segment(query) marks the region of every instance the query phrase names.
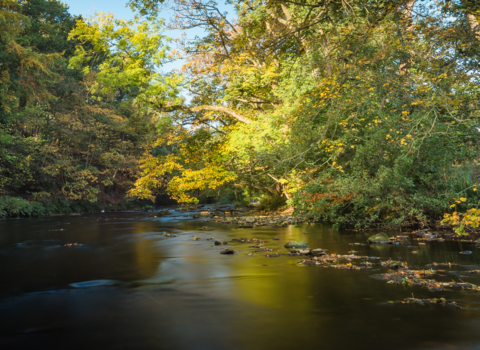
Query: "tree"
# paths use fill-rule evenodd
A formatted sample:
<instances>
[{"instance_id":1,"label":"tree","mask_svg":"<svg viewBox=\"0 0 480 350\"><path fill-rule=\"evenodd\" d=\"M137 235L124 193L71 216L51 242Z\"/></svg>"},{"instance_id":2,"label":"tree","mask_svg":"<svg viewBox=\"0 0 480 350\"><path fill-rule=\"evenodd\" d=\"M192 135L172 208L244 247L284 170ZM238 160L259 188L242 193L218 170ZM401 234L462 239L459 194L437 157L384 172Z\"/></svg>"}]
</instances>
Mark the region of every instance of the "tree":
<instances>
[{"instance_id":1,"label":"tree","mask_svg":"<svg viewBox=\"0 0 480 350\"><path fill-rule=\"evenodd\" d=\"M159 99L134 97L139 103L159 113L160 137L155 145L174 145L179 151L174 155L155 157L152 152L146 152L143 175L136 184L135 194L146 195L159 186L165 186L181 200L192 201L196 190L205 189L210 180L198 181L197 175L213 170L212 188L224 184L285 198L299 210L319 219L327 219L337 223L362 225L378 223L400 224L437 218L447 209L449 200L464 187L464 177L471 176L478 150L477 136L478 96L478 55L476 31L471 14L475 17L476 2L447 2L426 5L412 0L384 1L232 1L235 17L223 13L215 1L195 1L179 0L174 2L136 1L131 4L150 20L156 16L161 6L171 6L177 15L169 26L182 29L201 28L207 32L204 37L181 43L180 51L186 61L181 76L162 84L172 95L159 94ZM188 103L178 94L184 88L193 96ZM88 24L95 34L102 27L101 21ZM150 81L136 87L146 92L156 82ZM112 88L122 89L122 81L116 81ZM109 54L122 56L118 51L109 49Z\"/></svg>"},{"instance_id":2,"label":"tree","mask_svg":"<svg viewBox=\"0 0 480 350\"><path fill-rule=\"evenodd\" d=\"M104 64L107 58L98 54L90 71L68 68L68 61L74 54L79 42L68 38L69 33L81 18L70 16L68 8L59 1L34 0L18 1L3 0L0 4L0 26L2 33L0 40L0 141L3 151L0 155L0 194L21 195L31 199L46 200L53 211L67 210L76 203L117 204L124 202L123 196L138 176L138 158L143 152L142 144L150 142L155 129L151 122L152 115L133 105L133 98L120 91L115 95L100 100L95 88L98 76L98 65ZM91 50L94 43L86 41L81 44L84 50Z\"/></svg>"}]
</instances>

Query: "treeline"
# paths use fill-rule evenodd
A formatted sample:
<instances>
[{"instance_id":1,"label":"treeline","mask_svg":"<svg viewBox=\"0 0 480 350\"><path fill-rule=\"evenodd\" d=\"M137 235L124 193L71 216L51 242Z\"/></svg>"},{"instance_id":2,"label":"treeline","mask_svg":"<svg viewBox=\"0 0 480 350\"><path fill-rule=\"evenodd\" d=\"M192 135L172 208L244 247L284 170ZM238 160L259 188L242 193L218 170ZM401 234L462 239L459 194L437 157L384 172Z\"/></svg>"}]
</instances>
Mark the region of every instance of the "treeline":
<instances>
[{"instance_id":1,"label":"treeline","mask_svg":"<svg viewBox=\"0 0 480 350\"><path fill-rule=\"evenodd\" d=\"M81 18L72 16L65 5L56 0L0 0L0 196L0 217L95 210L113 207L121 208L127 206L125 195L138 176L138 159L145 150L144 146L155 136L155 128L150 114L135 107L133 100L125 96L120 89L114 94L100 100L91 90L98 73L93 68L90 72L68 67L69 61L74 55L78 42L67 37ZM95 66L100 65L105 58L100 54L90 63ZM83 43L84 47L91 48L91 43Z\"/></svg>"},{"instance_id":2,"label":"treeline","mask_svg":"<svg viewBox=\"0 0 480 350\"><path fill-rule=\"evenodd\" d=\"M106 55L105 64L99 67L94 91L105 98L118 89L128 89L139 107L159 113L158 138L150 150L166 145L177 147L177 152L166 154L145 153L141 161L142 173L130 195L148 196L164 189L181 202L197 202L200 195L228 189L237 202L261 196L266 207L290 204L299 212L340 225L381 225L427 224L454 209L463 210L478 204L479 107L480 3L468 0L422 1L418 0L331 0L327 1L229 0L230 14L226 14L222 5L213 0L134 0L129 3L139 16L128 23L103 14L78 24L71 37L82 42L95 41L92 48L79 51L70 62L77 67L94 67L90 62L98 54ZM169 49L169 40L158 34L164 24L159 18L167 7L176 15L166 25L170 28L204 30L206 35L189 40L179 40L175 51ZM158 73L165 60L180 55L187 61L181 72ZM181 90L190 93L188 104L182 97Z\"/></svg>"},{"instance_id":3,"label":"treeline","mask_svg":"<svg viewBox=\"0 0 480 350\"><path fill-rule=\"evenodd\" d=\"M130 197L147 198L166 192L180 203L195 203L208 198L245 204L258 199L266 209L287 205L308 216L340 225L384 225L427 224L456 209L460 212L478 205L480 88L480 2L469 0L422 1L418 0L297 0L228 0L229 15L216 0L133 0L128 3L137 16L129 22L101 12L88 19L70 17L63 6L54 1L2 1L2 63L1 122L2 128L1 185L5 192L29 193L36 198L73 201L113 202L127 193ZM173 40L163 35L163 29L197 29L203 36ZM162 66L181 57L185 63L181 70L164 72ZM175 15L166 21L161 18L164 9Z\"/></svg>"}]
</instances>

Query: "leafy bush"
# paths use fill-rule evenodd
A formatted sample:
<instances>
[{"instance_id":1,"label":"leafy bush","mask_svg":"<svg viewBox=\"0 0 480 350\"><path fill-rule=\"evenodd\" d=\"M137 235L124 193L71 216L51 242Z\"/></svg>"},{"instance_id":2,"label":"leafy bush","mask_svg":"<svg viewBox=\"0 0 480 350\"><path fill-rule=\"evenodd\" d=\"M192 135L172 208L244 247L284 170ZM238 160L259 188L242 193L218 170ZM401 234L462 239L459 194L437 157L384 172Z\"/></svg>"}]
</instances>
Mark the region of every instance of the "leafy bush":
<instances>
[{"instance_id":1,"label":"leafy bush","mask_svg":"<svg viewBox=\"0 0 480 350\"><path fill-rule=\"evenodd\" d=\"M411 223L427 223L440 217L447 211L451 210L450 205L453 197L460 197L459 193L468 198L469 203L477 203L480 199L474 186L477 168L464 166L452 170L436 171L435 167L442 169L447 169L447 164L443 164L439 161L435 164L428 164L428 157L419 161L413 160L405 166L379 167L375 172L370 170L374 176L352 162L350 166L353 171L344 174L334 180L329 180L329 174L323 180L318 178L310 183L297 193L292 202L299 212L308 215L317 220L333 222L336 226L355 225L360 227L381 224L393 227ZM445 158L449 155L445 152Z\"/></svg>"},{"instance_id":2,"label":"leafy bush","mask_svg":"<svg viewBox=\"0 0 480 350\"><path fill-rule=\"evenodd\" d=\"M230 187L226 187L222 192L220 196L219 203L220 204L232 204L232 203L237 207L243 207L247 206L251 203L248 199L248 195L245 190Z\"/></svg>"},{"instance_id":3,"label":"leafy bush","mask_svg":"<svg viewBox=\"0 0 480 350\"><path fill-rule=\"evenodd\" d=\"M273 196L267 195L260 200L259 209L262 210L274 210L278 209L286 204L286 200L282 197L278 196Z\"/></svg>"},{"instance_id":4,"label":"leafy bush","mask_svg":"<svg viewBox=\"0 0 480 350\"><path fill-rule=\"evenodd\" d=\"M86 201L70 201L62 199L55 200L42 203L45 207L45 215L62 214L80 213L91 212L98 212L103 209L103 205L98 201L94 202Z\"/></svg>"},{"instance_id":5,"label":"leafy bush","mask_svg":"<svg viewBox=\"0 0 480 350\"><path fill-rule=\"evenodd\" d=\"M107 210L124 210L142 206L145 210L153 208L150 201L143 200L131 202L123 201L115 205L109 205L105 206L99 201L94 202L86 201L71 201L62 199L52 200L44 200L41 202L31 201L18 197L3 196L5 197L0 197L0 218L27 217L36 217L45 215L81 213L86 213L99 212L104 209Z\"/></svg>"},{"instance_id":6,"label":"leafy bush","mask_svg":"<svg viewBox=\"0 0 480 350\"><path fill-rule=\"evenodd\" d=\"M14 217L37 216L44 215L45 211L45 207L41 203L35 202L30 202L22 198L13 197L5 196L0 198L0 218Z\"/></svg>"}]
</instances>

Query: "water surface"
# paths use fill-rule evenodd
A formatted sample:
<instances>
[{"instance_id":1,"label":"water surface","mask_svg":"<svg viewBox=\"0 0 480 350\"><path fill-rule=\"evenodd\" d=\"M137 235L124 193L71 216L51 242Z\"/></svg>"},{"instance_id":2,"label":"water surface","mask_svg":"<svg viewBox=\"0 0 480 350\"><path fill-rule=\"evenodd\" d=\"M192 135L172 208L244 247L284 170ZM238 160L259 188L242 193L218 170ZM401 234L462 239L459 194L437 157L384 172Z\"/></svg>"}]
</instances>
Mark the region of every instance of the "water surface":
<instances>
[{"instance_id":1,"label":"water surface","mask_svg":"<svg viewBox=\"0 0 480 350\"><path fill-rule=\"evenodd\" d=\"M480 293L469 291L430 292L420 287L397 287L369 277L386 269L378 267L363 271L348 271L322 267L297 265L298 257L267 258L261 255L248 257L249 244L231 244L239 253L232 256L219 254L222 248L205 239L211 237L227 242L240 237L254 237L271 240L265 245L286 253L283 245L290 240L306 240L311 248L325 248L331 253L347 254L353 242L365 242L370 233L332 230L329 225L294 225L283 228L236 229L232 226L192 218L175 212L169 216L154 218L151 213L124 213L0 221L0 349L284 349L325 347L331 349L480 349ZM414 255L408 246L375 246L353 247L359 254L408 261L410 268L424 267L429 262L459 262L465 266L449 268L437 279L443 281L462 280L480 285L480 275L465 275L462 271L480 268L480 249L469 256L458 255L458 251L475 249L459 242L435 243L417 248L419 254ZM413 293L416 298L446 297L467 308L463 310L438 306L400 305L387 302L410 297ZM107 280L107 285L87 288L74 288L71 284ZM162 237L163 232L178 235L173 238ZM78 243L77 247L64 247L68 243ZM201 241L193 241L192 236L203 237Z\"/></svg>"}]
</instances>

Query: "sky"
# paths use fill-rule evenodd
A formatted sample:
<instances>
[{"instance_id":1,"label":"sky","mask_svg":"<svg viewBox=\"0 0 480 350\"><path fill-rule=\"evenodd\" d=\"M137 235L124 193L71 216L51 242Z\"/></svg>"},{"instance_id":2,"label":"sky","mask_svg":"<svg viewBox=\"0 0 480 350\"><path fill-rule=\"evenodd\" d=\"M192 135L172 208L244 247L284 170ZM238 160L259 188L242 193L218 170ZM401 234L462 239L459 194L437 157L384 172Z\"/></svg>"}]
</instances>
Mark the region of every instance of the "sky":
<instances>
[{"instance_id":1,"label":"sky","mask_svg":"<svg viewBox=\"0 0 480 350\"><path fill-rule=\"evenodd\" d=\"M125 19L131 19L134 17L134 13L126 6L129 0L60 0L69 7L69 12L73 15L82 15L86 17L93 15L97 12L107 12L113 14L115 17ZM163 73L167 73L173 70L179 70L185 62L184 60L176 60L176 61L166 64L162 67L159 67L159 71ZM198 35L200 37L204 35L203 29L194 29L186 32L187 38L193 38ZM180 37L182 33L178 30L165 30L164 35L174 38ZM229 18L234 15L233 9L227 5L223 5L223 1L219 0L220 8L225 11L228 11ZM160 14L168 23L168 21L172 14L167 11ZM183 94L187 101L190 101L191 97L187 91L184 91Z\"/></svg>"},{"instance_id":2,"label":"sky","mask_svg":"<svg viewBox=\"0 0 480 350\"><path fill-rule=\"evenodd\" d=\"M74 15L82 15L86 17L92 15L96 12L107 12L112 14L119 18L126 19L130 19L134 17L134 13L130 9L126 7L128 0L60 0L69 6L69 12ZM228 12L228 17L232 17L234 12L232 7L228 5L224 5L222 0L219 1L219 8ZM186 34L189 36L201 35L204 33L200 30L196 29L197 32L190 31ZM166 11L160 15L162 15L164 19L168 21L172 14L168 11ZM169 36L178 36L181 34L177 31L172 31Z\"/></svg>"},{"instance_id":3,"label":"sky","mask_svg":"<svg viewBox=\"0 0 480 350\"><path fill-rule=\"evenodd\" d=\"M87 16L92 15L96 12L108 12L113 14L117 17L125 19L129 19L133 18L133 14L130 9L126 7L128 1L124 0L63 0L61 1L69 6L69 13L76 15L82 15Z\"/></svg>"},{"instance_id":4,"label":"sky","mask_svg":"<svg viewBox=\"0 0 480 350\"><path fill-rule=\"evenodd\" d=\"M125 19L131 19L134 17L134 13L126 5L129 0L60 0L69 7L69 12L74 15L82 15L85 17L91 16L96 12L107 12L116 16L114 17ZM161 68L161 72L167 72L173 69L180 69L184 62L182 59L174 62L167 64ZM188 37L202 36L204 32L200 29L193 29L195 30L190 30L186 33ZM164 33L165 35L173 38L181 36L181 31L177 30L166 30ZM166 12L161 14L167 21L172 14L168 12Z\"/></svg>"}]
</instances>

